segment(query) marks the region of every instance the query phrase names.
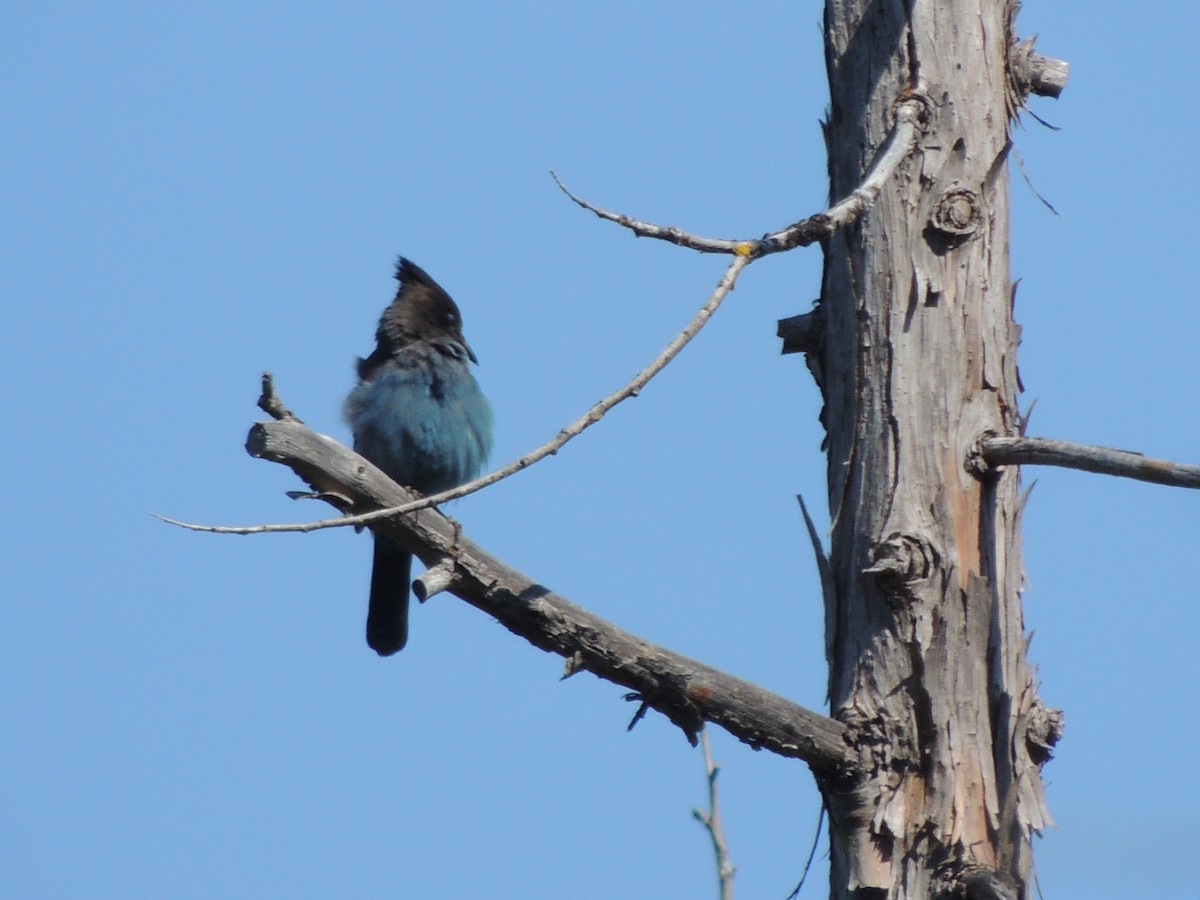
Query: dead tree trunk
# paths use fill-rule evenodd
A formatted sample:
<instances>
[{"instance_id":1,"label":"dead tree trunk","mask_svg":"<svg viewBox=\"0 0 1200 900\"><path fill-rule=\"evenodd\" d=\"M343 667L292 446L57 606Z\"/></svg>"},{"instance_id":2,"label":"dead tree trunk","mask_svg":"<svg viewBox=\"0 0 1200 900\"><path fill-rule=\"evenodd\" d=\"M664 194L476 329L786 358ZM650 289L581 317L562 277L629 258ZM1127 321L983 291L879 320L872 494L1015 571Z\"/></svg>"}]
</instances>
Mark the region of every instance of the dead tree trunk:
<instances>
[{"instance_id":1,"label":"dead tree trunk","mask_svg":"<svg viewBox=\"0 0 1200 900\"><path fill-rule=\"evenodd\" d=\"M494 616L514 633L567 659L566 675L585 669L630 689L640 704L634 723L651 707L664 714L694 742L704 722L716 723L748 744L808 762L820 785L830 816L832 898L960 898L1029 898L1032 833L1049 823L1039 772L1061 730L1061 714L1042 706L1027 659L1021 607L1019 464L1054 464L1192 487L1200 486L1200 469L1101 448L1023 437L1008 255L1008 125L1027 92L1056 96L1065 81L1066 64L1038 56L1012 36L1013 5L989 0L892 3L826 0L826 50L832 100L826 130L833 205L826 211L750 241L706 238L603 210L569 193L578 205L637 233L703 252L732 255L727 270L693 320L625 387L600 401L548 443L473 484L419 500L346 448L308 430L282 405L266 377L260 405L276 421L254 425L246 448L254 455L286 464L337 509L362 515L300 525L241 528L186 526L201 530L246 533L366 524L415 552L431 568L416 583L419 597L449 591ZM484 486L544 458L644 386L703 326L746 266L757 258L821 241L826 255L819 309L780 323L785 352L804 351L824 399L832 537L830 557L821 555L831 716L825 716L623 631L485 553L429 505Z\"/></svg>"},{"instance_id":2,"label":"dead tree trunk","mask_svg":"<svg viewBox=\"0 0 1200 900\"><path fill-rule=\"evenodd\" d=\"M826 128L832 197L845 197L860 183L891 128L898 98L916 96L925 106L924 132L918 146L863 219L827 240L820 310L824 339L807 356L824 398L832 536L827 631L832 715L848 725L866 771L854 785L824 784L830 819L832 897L1027 896L1031 832L1047 823L1039 768L1059 722L1036 695L1022 623L1018 476L1015 468L994 475L969 470L966 461L980 436L1019 434L1017 348L1008 257L1009 214L1006 167L1010 113L1011 7L995 0L957 0L909 4L830 0L826 5L826 50L832 101Z\"/></svg>"}]
</instances>

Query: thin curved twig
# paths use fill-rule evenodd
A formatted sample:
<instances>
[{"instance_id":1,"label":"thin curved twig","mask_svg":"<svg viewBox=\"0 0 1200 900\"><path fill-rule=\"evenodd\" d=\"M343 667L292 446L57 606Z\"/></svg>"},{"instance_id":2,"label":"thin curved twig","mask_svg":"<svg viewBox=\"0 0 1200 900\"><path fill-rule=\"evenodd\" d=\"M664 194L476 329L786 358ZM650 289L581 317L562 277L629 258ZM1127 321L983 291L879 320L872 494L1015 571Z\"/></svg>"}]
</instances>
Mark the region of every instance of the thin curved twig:
<instances>
[{"instance_id":1,"label":"thin curved twig","mask_svg":"<svg viewBox=\"0 0 1200 900\"><path fill-rule=\"evenodd\" d=\"M758 239L724 239L699 236L671 226L660 226L600 208L571 192L554 172L550 173L558 186L573 202L601 218L631 230L636 236L654 238L700 252L745 255L753 259L807 245L827 238L859 218L874 202L901 162L914 148L922 128L926 110L926 101L920 94L911 93L904 96L897 105L895 122L885 148L860 186L847 197L823 212L817 213Z\"/></svg>"},{"instance_id":2,"label":"thin curved twig","mask_svg":"<svg viewBox=\"0 0 1200 900\"><path fill-rule=\"evenodd\" d=\"M189 523L155 514L163 522L195 531L222 534L303 533L328 528L367 524L399 514L434 506L475 492L522 470L557 451L569 441L600 420L606 413L623 400L635 395L683 349L707 322L733 288L740 273L752 259L746 255L736 255L705 303L688 324L655 358L624 386L596 403L582 416L559 431L553 439L506 465L461 486L396 507L361 514L294 524L270 524L251 526L220 526Z\"/></svg>"},{"instance_id":3,"label":"thin curved twig","mask_svg":"<svg viewBox=\"0 0 1200 900\"><path fill-rule=\"evenodd\" d=\"M603 218L620 223L641 236L655 237L703 252L729 253L734 257L713 292L691 321L658 356L622 388L594 404L585 414L561 430L552 440L504 466L463 485L398 507L361 514L294 524L270 524L251 526L219 526L191 523L155 514L163 522L195 531L221 534L304 533L327 528L363 525L396 515L433 506L471 494L556 453L563 445L600 420L614 406L637 393L682 350L701 329L734 286L740 272L754 259L824 239L857 219L872 204L903 159L914 149L924 121L927 100L919 93L909 92L898 101L894 127L884 150L860 186L846 198L829 209L754 241L714 240L695 236L679 230L652 225L598 208L571 193L554 175L556 183L575 203ZM263 404L259 404L277 419L293 415L277 402ZM264 397L270 378L264 377Z\"/></svg>"}]
</instances>

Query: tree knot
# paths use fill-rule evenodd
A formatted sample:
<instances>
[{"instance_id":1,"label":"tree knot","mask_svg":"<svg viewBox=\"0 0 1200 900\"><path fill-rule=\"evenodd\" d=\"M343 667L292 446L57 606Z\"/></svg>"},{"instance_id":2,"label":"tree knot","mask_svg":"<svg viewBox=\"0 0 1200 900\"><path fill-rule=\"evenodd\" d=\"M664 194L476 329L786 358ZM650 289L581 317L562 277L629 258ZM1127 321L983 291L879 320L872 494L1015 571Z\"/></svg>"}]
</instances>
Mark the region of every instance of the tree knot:
<instances>
[{"instance_id":1,"label":"tree knot","mask_svg":"<svg viewBox=\"0 0 1200 900\"><path fill-rule=\"evenodd\" d=\"M952 247L962 243L977 231L982 220L981 204L978 194L964 185L955 183L949 186L942 192L930 216L928 224L948 246Z\"/></svg>"},{"instance_id":2,"label":"tree knot","mask_svg":"<svg viewBox=\"0 0 1200 900\"><path fill-rule=\"evenodd\" d=\"M869 565L863 569L865 573L878 576L882 581L898 584L911 583L928 577L939 561L939 554L926 540L914 535L894 532L871 548Z\"/></svg>"}]
</instances>

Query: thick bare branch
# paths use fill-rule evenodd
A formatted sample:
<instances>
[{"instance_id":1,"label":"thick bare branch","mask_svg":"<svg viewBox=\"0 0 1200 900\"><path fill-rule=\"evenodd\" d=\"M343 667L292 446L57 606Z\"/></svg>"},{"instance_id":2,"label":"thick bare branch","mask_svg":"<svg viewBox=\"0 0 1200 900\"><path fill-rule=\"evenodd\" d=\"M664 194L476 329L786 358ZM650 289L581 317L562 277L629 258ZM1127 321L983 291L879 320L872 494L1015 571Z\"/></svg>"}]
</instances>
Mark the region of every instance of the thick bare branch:
<instances>
[{"instance_id":1,"label":"thick bare branch","mask_svg":"<svg viewBox=\"0 0 1200 900\"><path fill-rule=\"evenodd\" d=\"M1179 463L1147 457L1140 453L1050 439L1049 438L1023 437L986 437L980 440L973 455L985 472L1006 465L1050 465L1186 488L1200 488L1200 466Z\"/></svg>"},{"instance_id":2,"label":"thick bare branch","mask_svg":"<svg viewBox=\"0 0 1200 900\"><path fill-rule=\"evenodd\" d=\"M664 714L694 742L705 721L721 726L746 744L807 762L816 773L827 776L850 774L855 762L846 740L844 725L752 684L630 634L556 594L493 557L464 536L457 524L435 509L420 509L373 523L373 527L405 545L439 574L436 584L498 619L506 628L544 650L556 653L568 659L572 671L583 669L635 691L634 698ZM353 451L293 420L255 423L246 442L250 455L287 465L325 498L349 498L352 508L397 508L413 499L411 494Z\"/></svg>"},{"instance_id":3,"label":"thick bare branch","mask_svg":"<svg viewBox=\"0 0 1200 900\"><path fill-rule=\"evenodd\" d=\"M900 163L916 147L928 102L914 92L900 98L896 107L895 124L884 149L860 186L834 206L757 239L724 239L703 237L669 226L660 226L600 208L572 193L555 174L551 174L558 186L573 202L601 218L621 225L640 237L651 237L701 252L733 254L755 258L808 245L832 236L835 232L857 220L875 200Z\"/></svg>"}]
</instances>

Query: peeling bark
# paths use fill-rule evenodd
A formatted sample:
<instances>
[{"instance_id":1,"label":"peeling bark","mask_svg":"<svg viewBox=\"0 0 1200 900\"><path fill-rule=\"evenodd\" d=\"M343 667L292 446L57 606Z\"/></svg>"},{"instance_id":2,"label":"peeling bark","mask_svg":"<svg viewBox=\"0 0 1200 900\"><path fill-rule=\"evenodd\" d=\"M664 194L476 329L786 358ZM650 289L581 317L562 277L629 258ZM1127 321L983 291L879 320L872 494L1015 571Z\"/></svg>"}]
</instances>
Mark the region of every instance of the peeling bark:
<instances>
[{"instance_id":1,"label":"peeling bark","mask_svg":"<svg viewBox=\"0 0 1200 900\"><path fill-rule=\"evenodd\" d=\"M831 897L1027 896L1031 834L1049 823L1038 766L1048 757L1046 735L1057 736L1036 693L1022 622L1018 476L1014 469L979 477L963 464L980 434L1018 434L1016 350L1020 329L1013 323L1009 274L1007 172L1011 10L1001 3L968 0L902 5L830 0L825 11L831 106L826 128L832 196L841 196L860 181L887 134L898 98L917 96L925 100L925 133L892 184L860 222L827 240L821 301L822 341L803 346L820 377L829 457L828 491L833 526L830 558L835 602L827 621L832 712L850 728L868 776L854 786L826 785L832 845Z\"/></svg>"}]
</instances>

